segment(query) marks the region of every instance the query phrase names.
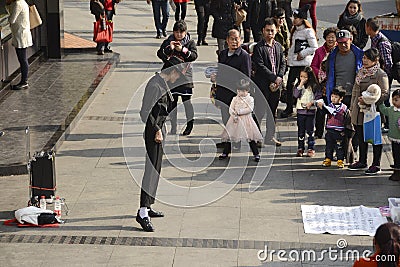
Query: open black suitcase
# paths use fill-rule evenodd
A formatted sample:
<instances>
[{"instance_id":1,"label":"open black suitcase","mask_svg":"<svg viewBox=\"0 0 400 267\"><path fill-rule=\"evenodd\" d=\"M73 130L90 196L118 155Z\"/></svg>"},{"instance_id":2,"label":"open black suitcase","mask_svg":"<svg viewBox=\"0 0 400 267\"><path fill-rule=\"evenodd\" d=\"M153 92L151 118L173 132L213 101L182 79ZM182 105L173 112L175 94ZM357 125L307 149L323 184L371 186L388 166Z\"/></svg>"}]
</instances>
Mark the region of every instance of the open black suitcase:
<instances>
[{"instance_id":1,"label":"open black suitcase","mask_svg":"<svg viewBox=\"0 0 400 267\"><path fill-rule=\"evenodd\" d=\"M30 136L29 127L27 127L25 133L26 131L26 145L29 179L29 187L30 199L34 199L36 196L38 200L42 195L47 199L53 198L55 196L56 188L55 156L55 154L53 150L37 152L36 151L32 157L30 157Z\"/></svg>"}]
</instances>

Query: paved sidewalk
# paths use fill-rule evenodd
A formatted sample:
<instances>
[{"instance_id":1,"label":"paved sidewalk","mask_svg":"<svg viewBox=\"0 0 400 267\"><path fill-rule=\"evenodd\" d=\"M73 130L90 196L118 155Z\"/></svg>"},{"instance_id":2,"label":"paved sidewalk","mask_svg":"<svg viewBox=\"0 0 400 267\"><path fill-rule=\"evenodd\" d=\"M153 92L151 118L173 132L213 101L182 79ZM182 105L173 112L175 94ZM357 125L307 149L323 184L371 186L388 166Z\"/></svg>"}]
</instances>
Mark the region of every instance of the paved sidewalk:
<instances>
[{"instance_id":1,"label":"paved sidewalk","mask_svg":"<svg viewBox=\"0 0 400 267\"><path fill-rule=\"evenodd\" d=\"M107 73L115 65L119 58L118 54L109 54L100 59L96 54L66 52L62 60L48 60L44 62L42 58L38 58L30 72L29 81L30 89L21 91L14 91L9 89L9 85L3 89L4 96L0 99L0 129L6 133L0 139L0 171L1 175L14 174L20 174L26 172L26 143L25 128L29 125L31 132L31 152L49 149L53 147L89 98Z\"/></svg>"},{"instance_id":2,"label":"paved sidewalk","mask_svg":"<svg viewBox=\"0 0 400 267\"><path fill-rule=\"evenodd\" d=\"M300 208L301 204L313 204L343 206L364 205L373 207L387 205L387 197L398 196L400 184L389 181L390 148L386 144L382 161L383 173L378 176L367 176L362 173L332 168L322 168L324 140L317 140L317 154L315 158L296 158L297 136L295 118L278 120L278 137L285 143L272 154L265 148L261 151L262 161L257 165L248 160L248 148L244 146L232 159L237 163L228 169L227 162L219 161L213 143L217 141L222 129L218 123L219 113L209 102L209 85L202 74L203 69L216 60L216 42L210 38L210 47L199 46L200 61L194 64L196 85L193 98L196 119L193 132L189 137L170 136L166 145L166 159L163 165L162 174L165 180L176 186L176 191L167 190L170 184L161 183L158 193L159 200L154 207L166 213L165 217L152 220L157 230L153 233L143 232L135 221L140 191L135 179L141 179L144 161L142 133L143 127L137 115L142 99L142 85L161 67L155 53L162 40L155 40L150 7L143 2L125 1L120 6L115 20L116 30L113 49L120 54L121 61L96 91L96 97L85 108L59 148L56 161L58 194L66 199L70 210L68 216L62 216L66 223L57 229L17 228L0 225L0 266L45 266L52 264L59 266L296 266L351 266L353 261L318 261L281 262L276 256L261 263L256 254L267 245L270 250L295 250L336 248L337 239L345 238L350 249L371 249L372 238L364 236L316 235L304 234ZM28 194L28 179L26 175L0 177L0 186L3 190L0 200L0 221L11 218L14 210L25 206ZM89 27L93 19L89 14L87 1L67 1L65 5L65 28L72 34L90 40L91 34ZM259 169L269 174L255 193L249 193L250 182ZM194 29L196 20L193 6L189 5L187 21L190 29ZM95 67L98 57L93 54L87 54L82 60L74 59ZM181 106L178 115L180 126L184 127L184 114ZM76 77L88 65L78 69L68 77ZM213 182L207 193L200 191ZM186 208L194 203L203 205L199 207ZM226 175L232 179L215 180ZM217 199L211 194L217 192L221 198ZM321 27L331 25L320 21ZM271 170L268 163L273 159Z\"/></svg>"}]
</instances>

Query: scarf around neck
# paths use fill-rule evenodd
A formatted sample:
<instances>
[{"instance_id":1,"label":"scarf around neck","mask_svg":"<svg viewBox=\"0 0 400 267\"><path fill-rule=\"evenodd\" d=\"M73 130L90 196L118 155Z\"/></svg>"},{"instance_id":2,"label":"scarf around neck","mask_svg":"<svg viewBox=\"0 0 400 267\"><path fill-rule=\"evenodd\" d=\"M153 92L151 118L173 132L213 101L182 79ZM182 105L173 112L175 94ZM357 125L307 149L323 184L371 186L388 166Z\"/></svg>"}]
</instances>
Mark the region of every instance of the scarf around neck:
<instances>
[{"instance_id":1,"label":"scarf around neck","mask_svg":"<svg viewBox=\"0 0 400 267\"><path fill-rule=\"evenodd\" d=\"M363 18L361 13L359 12L353 15L350 15L348 12L348 10L346 10L343 15L343 21L344 21L346 25L351 25L358 24L361 20Z\"/></svg>"},{"instance_id":2,"label":"scarf around neck","mask_svg":"<svg viewBox=\"0 0 400 267\"><path fill-rule=\"evenodd\" d=\"M361 81L361 80L365 79L365 78L373 75L377 72L379 68L379 64L375 64L375 65L369 68L365 68L363 65L361 68L358 72L356 76L356 77L355 81L357 85L359 85Z\"/></svg>"}]
</instances>

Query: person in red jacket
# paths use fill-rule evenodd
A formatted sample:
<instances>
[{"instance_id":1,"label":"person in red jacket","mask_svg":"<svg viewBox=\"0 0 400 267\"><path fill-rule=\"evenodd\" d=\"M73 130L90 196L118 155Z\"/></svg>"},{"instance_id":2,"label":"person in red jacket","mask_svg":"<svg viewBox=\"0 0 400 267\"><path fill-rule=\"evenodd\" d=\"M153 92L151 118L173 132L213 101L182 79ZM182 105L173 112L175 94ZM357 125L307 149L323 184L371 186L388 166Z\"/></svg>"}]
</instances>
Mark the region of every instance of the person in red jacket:
<instances>
[{"instance_id":1,"label":"person in red jacket","mask_svg":"<svg viewBox=\"0 0 400 267\"><path fill-rule=\"evenodd\" d=\"M373 239L373 243L375 250L374 254L370 257L366 258L362 258L355 261L353 267L399 267L400 243L400 229L398 225L394 223L386 223L379 226Z\"/></svg>"},{"instance_id":2,"label":"person in red jacket","mask_svg":"<svg viewBox=\"0 0 400 267\"><path fill-rule=\"evenodd\" d=\"M175 4L176 8L175 13L175 21L184 20L185 20L186 15L187 11L187 4L189 0L173 0Z\"/></svg>"}]
</instances>

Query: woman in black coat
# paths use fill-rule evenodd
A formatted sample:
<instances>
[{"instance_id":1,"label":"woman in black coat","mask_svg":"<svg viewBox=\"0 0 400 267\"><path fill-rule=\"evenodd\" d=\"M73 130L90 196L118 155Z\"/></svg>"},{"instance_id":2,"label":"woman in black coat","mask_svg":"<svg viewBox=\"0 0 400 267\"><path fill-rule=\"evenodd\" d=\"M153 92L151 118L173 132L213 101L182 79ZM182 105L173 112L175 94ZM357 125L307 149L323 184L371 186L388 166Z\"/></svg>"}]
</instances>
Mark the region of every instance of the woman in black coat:
<instances>
[{"instance_id":1,"label":"woman in black coat","mask_svg":"<svg viewBox=\"0 0 400 267\"><path fill-rule=\"evenodd\" d=\"M217 38L218 48L218 53L223 50L227 48L226 41L227 36L229 30L235 28L235 24L234 26L236 16L235 13L235 0L211 0L210 8L212 17L213 16L214 20L212 28L212 37Z\"/></svg>"},{"instance_id":2,"label":"woman in black coat","mask_svg":"<svg viewBox=\"0 0 400 267\"><path fill-rule=\"evenodd\" d=\"M182 20L175 22L173 29L173 33L162 43L160 48L157 53L157 55L164 63L163 69L169 67L169 63L171 60L178 61L182 63L187 63L195 61L198 57L196 44L194 40L191 39L189 33L187 33L187 24ZM177 106L178 98L180 95L184 105L187 122L186 128L182 134L185 135L189 135L193 128L194 110L191 102L192 90L194 86L192 79L192 69L188 63L185 67L187 68L185 75L180 78L177 82L177 86L171 89L174 100L172 104L172 109L170 114L171 122L171 134L176 134L177 130Z\"/></svg>"}]
</instances>

